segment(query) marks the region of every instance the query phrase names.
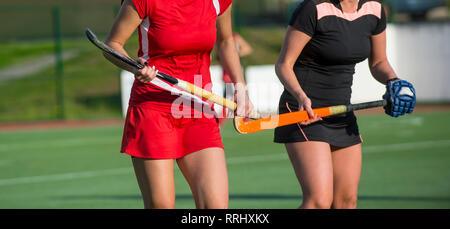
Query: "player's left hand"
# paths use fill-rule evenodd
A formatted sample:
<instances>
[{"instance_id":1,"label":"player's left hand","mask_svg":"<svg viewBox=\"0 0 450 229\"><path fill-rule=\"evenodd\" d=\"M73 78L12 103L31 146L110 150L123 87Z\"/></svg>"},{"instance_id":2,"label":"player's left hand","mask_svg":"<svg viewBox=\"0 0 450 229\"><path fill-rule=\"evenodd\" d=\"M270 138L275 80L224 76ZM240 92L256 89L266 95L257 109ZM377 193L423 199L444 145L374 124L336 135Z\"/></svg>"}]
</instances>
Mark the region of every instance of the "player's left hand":
<instances>
[{"instance_id":1,"label":"player's left hand","mask_svg":"<svg viewBox=\"0 0 450 229\"><path fill-rule=\"evenodd\" d=\"M242 117L249 117L253 114L254 110L254 107L250 100L248 96L247 89L246 85L240 83L236 83L238 84L235 84L235 93L234 97L236 101L237 104L236 115Z\"/></svg>"},{"instance_id":2,"label":"player's left hand","mask_svg":"<svg viewBox=\"0 0 450 229\"><path fill-rule=\"evenodd\" d=\"M385 109L385 113L393 117L398 117L407 113L412 113L414 109L416 101L416 97L415 90L413 86L410 82L396 78L388 81L386 87L386 92L382 97L387 101L387 105L383 108Z\"/></svg>"}]
</instances>

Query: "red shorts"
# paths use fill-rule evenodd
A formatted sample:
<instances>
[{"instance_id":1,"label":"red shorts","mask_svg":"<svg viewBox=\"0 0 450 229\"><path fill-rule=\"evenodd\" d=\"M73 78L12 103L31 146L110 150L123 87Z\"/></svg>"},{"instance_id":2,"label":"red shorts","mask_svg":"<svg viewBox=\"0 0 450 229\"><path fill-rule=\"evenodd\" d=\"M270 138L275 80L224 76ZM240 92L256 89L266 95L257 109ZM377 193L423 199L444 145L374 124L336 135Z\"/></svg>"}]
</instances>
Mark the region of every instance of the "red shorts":
<instances>
[{"instance_id":1,"label":"red shorts","mask_svg":"<svg viewBox=\"0 0 450 229\"><path fill-rule=\"evenodd\" d=\"M121 152L138 158L159 159L177 159L197 151L208 148L215 147L223 148L218 122L215 117L209 118L205 117L199 118L174 118L172 114L158 111L138 106L130 106L126 117L122 142Z\"/></svg>"}]
</instances>

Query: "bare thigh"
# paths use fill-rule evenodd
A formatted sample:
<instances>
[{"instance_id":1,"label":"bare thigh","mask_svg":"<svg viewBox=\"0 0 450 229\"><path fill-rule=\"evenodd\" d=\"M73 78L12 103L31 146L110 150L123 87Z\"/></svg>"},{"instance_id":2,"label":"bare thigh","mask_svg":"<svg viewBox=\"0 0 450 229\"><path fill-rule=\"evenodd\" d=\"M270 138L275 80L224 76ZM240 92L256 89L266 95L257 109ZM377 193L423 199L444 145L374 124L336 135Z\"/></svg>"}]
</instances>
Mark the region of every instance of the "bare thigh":
<instances>
[{"instance_id":1,"label":"bare thigh","mask_svg":"<svg viewBox=\"0 0 450 229\"><path fill-rule=\"evenodd\" d=\"M303 196L303 202L300 208L327 208L331 207L333 195L333 168L330 148L329 144L324 142L309 141L307 142L298 142L285 144L287 150L296 175L302 188Z\"/></svg>"},{"instance_id":2,"label":"bare thigh","mask_svg":"<svg viewBox=\"0 0 450 229\"><path fill-rule=\"evenodd\" d=\"M228 188L228 179L225 156L224 152L222 148L208 148L189 154L182 158L177 160L178 165L189 184L194 197L195 203L197 208L203 209L207 208L212 209L223 209L228 208L228 197L229 193Z\"/></svg>"},{"instance_id":3,"label":"bare thigh","mask_svg":"<svg viewBox=\"0 0 450 229\"><path fill-rule=\"evenodd\" d=\"M357 194L361 171L362 158L361 149L361 143L353 146L342 148L336 147L332 147L332 151L334 188L334 196L333 207L338 208L355 208L356 204Z\"/></svg>"},{"instance_id":4,"label":"bare thigh","mask_svg":"<svg viewBox=\"0 0 450 229\"><path fill-rule=\"evenodd\" d=\"M157 160L137 158L132 158L132 160L136 176L143 199L145 208L174 208L175 204L175 192L173 171L174 169L174 162L172 159L164 160Z\"/></svg>"}]
</instances>

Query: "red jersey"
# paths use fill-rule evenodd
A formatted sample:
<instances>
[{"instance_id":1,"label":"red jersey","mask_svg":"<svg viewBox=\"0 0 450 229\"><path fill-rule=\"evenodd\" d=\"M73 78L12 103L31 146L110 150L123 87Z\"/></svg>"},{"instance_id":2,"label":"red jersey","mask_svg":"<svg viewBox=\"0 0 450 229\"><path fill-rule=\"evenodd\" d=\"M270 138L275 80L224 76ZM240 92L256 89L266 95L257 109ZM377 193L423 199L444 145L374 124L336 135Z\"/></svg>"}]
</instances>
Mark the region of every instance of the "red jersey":
<instances>
[{"instance_id":1,"label":"red jersey","mask_svg":"<svg viewBox=\"0 0 450 229\"><path fill-rule=\"evenodd\" d=\"M146 59L150 66L154 66L158 70L183 80L194 83L194 77L201 75L202 87L210 92L212 87L209 67L211 63L210 54L216 42L216 21L217 17L227 10L233 0L132 0L136 8L139 15L143 20L138 28L140 49L139 47L138 56ZM170 113L173 101L179 97L168 91L160 88L152 84L145 84L135 80L130 98L130 105L138 105L145 106L154 110ZM188 110L190 114L192 109L184 109L184 114Z\"/></svg>"}]
</instances>

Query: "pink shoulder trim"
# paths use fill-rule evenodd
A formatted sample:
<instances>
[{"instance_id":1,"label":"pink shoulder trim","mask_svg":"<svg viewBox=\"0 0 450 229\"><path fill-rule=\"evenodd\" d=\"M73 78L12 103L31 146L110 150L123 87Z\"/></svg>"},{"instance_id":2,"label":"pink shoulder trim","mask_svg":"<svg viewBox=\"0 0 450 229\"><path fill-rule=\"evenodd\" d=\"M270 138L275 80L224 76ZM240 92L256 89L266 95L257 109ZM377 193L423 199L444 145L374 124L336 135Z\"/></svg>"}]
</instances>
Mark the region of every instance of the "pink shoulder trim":
<instances>
[{"instance_id":1,"label":"pink shoulder trim","mask_svg":"<svg viewBox=\"0 0 450 229\"><path fill-rule=\"evenodd\" d=\"M334 16L342 18L349 21L353 21L363 16L368 15L373 15L380 19L381 17L381 7L382 7L380 3L375 1L371 1L364 3L358 11L354 13L344 13L333 5L332 3L323 3L319 4L316 6L317 10L317 20L319 20L324 17L327 16Z\"/></svg>"}]
</instances>

